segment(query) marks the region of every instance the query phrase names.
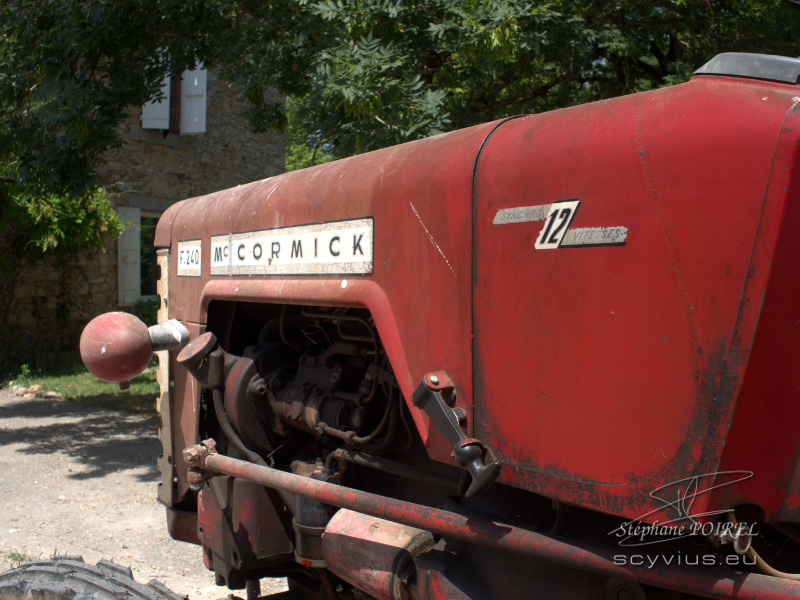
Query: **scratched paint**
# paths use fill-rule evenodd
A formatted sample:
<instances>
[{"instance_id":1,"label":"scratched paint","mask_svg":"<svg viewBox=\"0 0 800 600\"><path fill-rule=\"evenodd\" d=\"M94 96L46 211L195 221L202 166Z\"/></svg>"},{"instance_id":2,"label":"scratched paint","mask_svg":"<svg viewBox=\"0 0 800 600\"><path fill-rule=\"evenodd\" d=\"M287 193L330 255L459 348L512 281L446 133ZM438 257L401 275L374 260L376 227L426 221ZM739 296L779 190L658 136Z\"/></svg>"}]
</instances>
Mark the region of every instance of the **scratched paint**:
<instances>
[{"instance_id":1,"label":"scratched paint","mask_svg":"<svg viewBox=\"0 0 800 600\"><path fill-rule=\"evenodd\" d=\"M410 201L410 206L413 212L426 234L430 242L444 260L456 280L458 278L455 270L443 252L422 220L417 210Z\"/></svg>"}]
</instances>

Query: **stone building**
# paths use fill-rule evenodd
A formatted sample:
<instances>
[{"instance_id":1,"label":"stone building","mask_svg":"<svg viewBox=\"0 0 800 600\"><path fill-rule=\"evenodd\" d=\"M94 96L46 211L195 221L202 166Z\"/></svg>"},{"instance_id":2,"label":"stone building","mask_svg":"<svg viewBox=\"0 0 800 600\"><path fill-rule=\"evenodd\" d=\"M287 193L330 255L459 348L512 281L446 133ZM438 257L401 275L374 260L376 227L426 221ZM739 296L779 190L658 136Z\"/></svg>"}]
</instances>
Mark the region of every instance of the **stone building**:
<instances>
[{"instance_id":1,"label":"stone building","mask_svg":"<svg viewBox=\"0 0 800 600\"><path fill-rule=\"evenodd\" d=\"M107 153L98 171L100 183L105 186L128 228L121 238L108 243L104 252L90 252L67 261L54 259L27 269L18 283L10 322L12 359L45 369L71 362L77 358L77 345L82 327L95 315L112 310L130 310L155 297L155 285L158 275L152 244L156 220L173 202L272 176L284 171L284 141L281 135L272 131L256 135L248 130L244 104L238 98L237 92L211 71L186 71L181 79L165 82L163 101L143 107L130 107L121 132L121 146Z\"/></svg>"}]
</instances>

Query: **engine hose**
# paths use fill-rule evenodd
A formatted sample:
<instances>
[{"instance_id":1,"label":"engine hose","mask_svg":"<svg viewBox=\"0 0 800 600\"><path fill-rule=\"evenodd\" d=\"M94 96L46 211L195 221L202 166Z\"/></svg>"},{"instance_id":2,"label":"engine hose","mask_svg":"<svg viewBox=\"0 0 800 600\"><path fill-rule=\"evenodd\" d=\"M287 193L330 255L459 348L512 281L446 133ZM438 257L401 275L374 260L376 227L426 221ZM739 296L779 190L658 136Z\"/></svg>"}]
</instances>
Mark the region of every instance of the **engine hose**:
<instances>
[{"instance_id":1,"label":"engine hose","mask_svg":"<svg viewBox=\"0 0 800 600\"><path fill-rule=\"evenodd\" d=\"M772 567L764 561L751 545L746 552L747 556L754 560L759 569L763 572L769 575L780 578L797 581L800 581L800 574L788 573L777 570ZM729 515L729 521L736 527L737 522L732 511Z\"/></svg>"},{"instance_id":2,"label":"engine hose","mask_svg":"<svg viewBox=\"0 0 800 600\"><path fill-rule=\"evenodd\" d=\"M339 458L337 455L337 451L331 451L327 456L324 463L324 473L329 474L333 472L334 464Z\"/></svg>"},{"instance_id":3,"label":"engine hose","mask_svg":"<svg viewBox=\"0 0 800 600\"><path fill-rule=\"evenodd\" d=\"M358 316L345 314L329 314L301 309L301 315L305 317L332 320L344 320L361 323L369 332L373 343L375 355L376 361L380 350L380 346L377 335L372 326L369 325L368 321ZM352 338L355 336L343 336L337 324L337 333L344 339Z\"/></svg>"},{"instance_id":4,"label":"engine hose","mask_svg":"<svg viewBox=\"0 0 800 600\"><path fill-rule=\"evenodd\" d=\"M228 439L248 460L261 466L268 467L267 463L260 455L246 447L242 440L234 430L225 412L222 392L217 389L212 389L212 396L217 419L224 433ZM294 495L284 490L276 490L289 511L294 516L296 508L296 500Z\"/></svg>"},{"instance_id":5,"label":"engine hose","mask_svg":"<svg viewBox=\"0 0 800 600\"><path fill-rule=\"evenodd\" d=\"M372 382L372 386L370 391L363 401L364 404L368 404L372 402L376 394L378 386L378 380L376 376Z\"/></svg>"},{"instance_id":6,"label":"engine hose","mask_svg":"<svg viewBox=\"0 0 800 600\"><path fill-rule=\"evenodd\" d=\"M368 448L383 448L387 439L391 440L394 436L393 429L395 425L395 421L393 407L393 403L390 397L381 420L373 432L366 436L361 437L357 436L355 431L343 431L330 426L324 422L318 422L315 428L320 435L327 435L344 441L348 444L356 443L364 446ZM384 441L377 445L371 445L367 443L379 435L386 426L388 420L389 428L385 437Z\"/></svg>"},{"instance_id":7,"label":"engine hose","mask_svg":"<svg viewBox=\"0 0 800 600\"><path fill-rule=\"evenodd\" d=\"M389 421L385 437L380 443L376 444L364 443L360 444L361 448L369 453L379 455L384 453L389 450L394 440L396 430L397 414L397 410L391 410L389 414Z\"/></svg>"},{"instance_id":8,"label":"engine hose","mask_svg":"<svg viewBox=\"0 0 800 600\"><path fill-rule=\"evenodd\" d=\"M330 454L336 459L389 473L396 476L446 488L456 488L459 480L440 475L417 469L396 461L351 450L343 449L338 449Z\"/></svg>"},{"instance_id":9,"label":"engine hose","mask_svg":"<svg viewBox=\"0 0 800 600\"><path fill-rule=\"evenodd\" d=\"M384 429L388 421L394 402L394 388L391 389L389 398L387 402L387 406L380 422L373 432L366 436L361 437L357 436L352 437L352 442L355 443L362 444L370 442Z\"/></svg>"}]
</instances>

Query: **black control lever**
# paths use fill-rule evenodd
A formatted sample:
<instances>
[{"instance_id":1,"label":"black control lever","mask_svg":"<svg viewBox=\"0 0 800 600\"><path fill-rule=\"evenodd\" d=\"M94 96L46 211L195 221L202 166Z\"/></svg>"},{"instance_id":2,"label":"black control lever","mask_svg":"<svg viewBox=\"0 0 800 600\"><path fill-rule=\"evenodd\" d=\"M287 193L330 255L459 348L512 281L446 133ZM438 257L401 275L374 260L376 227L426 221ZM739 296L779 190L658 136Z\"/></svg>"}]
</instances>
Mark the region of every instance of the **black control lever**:
<instances>
[{"instance_id":1,"label":"black control lever","mask_svg":"<svg viewBox=\"0 0 800 600\"><path fill-rule=\"evenodd\" d=\"M460 425L459 410L448 405L447 399L454 400L455 385L444 371L427 374L412 394L412 403L425 412L433 424L454 447L453 457L458 464L469 472L473 479L466 493L466 498L474 498L485 492L499 475L501 464L496 460L484 466L482 458L486 450L484 444L479 440L467 437Z\"/></svg>"}]
</instances>

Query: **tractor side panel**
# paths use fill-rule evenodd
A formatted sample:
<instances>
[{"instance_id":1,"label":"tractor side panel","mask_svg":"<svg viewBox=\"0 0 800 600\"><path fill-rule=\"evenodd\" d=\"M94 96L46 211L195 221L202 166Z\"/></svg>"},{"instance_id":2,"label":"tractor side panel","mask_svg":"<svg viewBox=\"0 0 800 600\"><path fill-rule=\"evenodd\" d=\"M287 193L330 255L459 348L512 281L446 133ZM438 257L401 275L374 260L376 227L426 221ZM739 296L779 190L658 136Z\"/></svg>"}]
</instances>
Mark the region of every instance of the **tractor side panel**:
<instances>
[{"instance_id":1,"label":"tractor side panel","mask_svg":"<svg viewBox=\"0 0 800 600\"><path fill-rule=\"evenodd\" d=\"M476 188L475 379L476 436L490 442L507 467L501 476L506 482L568 502L631 518L659 519L662 505L649 495L662 485L717 469L741 385L774 246L785 188L767 190L772 172L789 164L772 165L781 130L796 93L791 86L728 78L698 77L682 86L511 121L492 135L478 163ZM693 512L700 512L709 499L697 497ZM741 464L730 468L757 469L759 465ZM766 252L754 255L756 240Z\"/></svg>"}]
</instances>

